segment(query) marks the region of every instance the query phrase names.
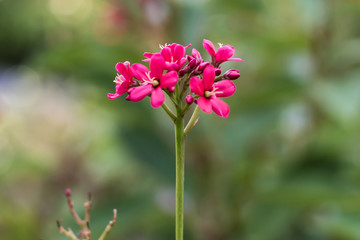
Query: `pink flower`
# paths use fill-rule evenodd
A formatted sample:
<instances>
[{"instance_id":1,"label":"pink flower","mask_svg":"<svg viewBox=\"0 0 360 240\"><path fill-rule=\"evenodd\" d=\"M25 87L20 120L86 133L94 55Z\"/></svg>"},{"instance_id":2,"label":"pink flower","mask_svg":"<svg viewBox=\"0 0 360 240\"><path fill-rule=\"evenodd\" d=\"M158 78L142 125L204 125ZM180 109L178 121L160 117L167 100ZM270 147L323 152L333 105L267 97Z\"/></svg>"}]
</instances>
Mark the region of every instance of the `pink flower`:
<instances>
[{"instance_id":1,"label":"pink flower","mask_svg":"<svg viewBox=\"0 0 360 240\"><path fill-rule=\"evenodd\" d=\"M132 72L135 78L141 81L141 86L130 89L129 95L126 99L131 101L136 102L140 101L150 94L151 94L151 104L154 108L158 108L164 103L165 97L162 88L167 88L170 92L176 84L178 79L178 75L176 71L172 71L162 74L165 69L165 61L162 55L158 53L159 54L153 54L150 61L150 70L145 66L141 64L133 64L132 68Z\"/></svg>"},{"instance_id":2,"label":"pink flower","mask_svg":"<svg viewBox=\"0 0 360 240\"><path fill-rule=\"evenodd\" d=\"M127 92L131 85L137 83L132 79L133 77L132 71L130 66L130 62L127 61L123 63L120 62L116 64L115 68L121 75L117 74L117 75L114 81L116 83L115 92L114 94L110 93L108 93L108 98L110 99L114 99L120 96L126 92Z\"/></svg>"},{"instance_id":3,"label":"pink flower","mask_svg":"<svg viewBox=\"0 0 360 240\"><path fill-rule=\"evenodd\" d=\"M215 67L212 65L208 65L204 70L202 80L195 76L190 79L190 88L193 93L200 96L197 100L197 104L204 112L209 113L213 111L218 115L222 117L228 117L230 110L229 106L223 101L218 97L229 97L234 94L236 88L232 81L228 80L219 81L214 83L215 75Z\"/></svg>"},{"instance_id":4,"label":"pink flower","mask_svg":"<svg viewBox=\"0 0 360 240\"><path fill-rule=\"evenodd\" d=\"M165 61L165 69L168 70L172 70L179 71L181 68L185 63L187 59L186 60L185 54L186 48L187 48L192 45L190 44L187 46L183 46L179 44L173 43L173 44L162 46L161 49L160 53L163 57ZM155 54L151 53L144 53L144 55L147 59L143 60L148 63L152 57Z\"/></svg>"},{"instance_id":5,"label":"pink flower","mask_svg":"<svg viewBox=\"0 0 360 240\"><path fill-rule=\"evenodd\" d=\"M212 64L217 67L218 66L222 63L228 61L244 61L240 58L230 58L234 55L235 51L234 47L230 45L227 45L223 46L220 44L219 43L220 47L217 52L212 42L208 40L204 39L203 42L203 46L207 51L210 55L212 59Z\"/></svg>"}]
</instances>

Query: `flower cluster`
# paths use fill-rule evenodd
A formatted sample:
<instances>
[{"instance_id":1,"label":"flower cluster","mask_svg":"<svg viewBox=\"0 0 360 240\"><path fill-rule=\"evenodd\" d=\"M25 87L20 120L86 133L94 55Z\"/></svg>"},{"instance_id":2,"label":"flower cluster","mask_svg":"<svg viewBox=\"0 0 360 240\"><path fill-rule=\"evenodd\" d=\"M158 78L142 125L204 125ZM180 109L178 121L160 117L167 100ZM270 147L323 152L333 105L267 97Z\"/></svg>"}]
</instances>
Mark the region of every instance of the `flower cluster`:
<instances>
[{"instance_id":1,"label":"flower cluster","mask_svg":"<svg viewBox=\"0 0 360 240\"><path fill-rule=\"evenodd\" d=\"M196 49L192 49L192 55L186 55L186 50L191 45L185 46L175 43L169 45L161 46L161 51L157 53L144 53L144 62L149 62L149 68L142 64L136 63L132 65L128 62L120 62L116 64L115 69L119 72L114 81L116 83L115 94L108 93L108 99L114 99L126 93L128 94L126 100L137 102L149 95L152 107L157 108L164 105L165 97L166 93L177 108L185 104L184 109L184 114L192 103L197 104L200 109L207 113L213 112L222 117L228 117L230 110L228 105L220 98L225 97L229 97L234 94L236 87L232 81L240 77L239 69L231 69L222 74L221 64L227 61L244 61L239 58L232 58L235 52L234 47L227 45L221 46L217 51L211 41L204 39L203 46L210 55L210 61L205 61Z\"/></svg>"}]
</instances>

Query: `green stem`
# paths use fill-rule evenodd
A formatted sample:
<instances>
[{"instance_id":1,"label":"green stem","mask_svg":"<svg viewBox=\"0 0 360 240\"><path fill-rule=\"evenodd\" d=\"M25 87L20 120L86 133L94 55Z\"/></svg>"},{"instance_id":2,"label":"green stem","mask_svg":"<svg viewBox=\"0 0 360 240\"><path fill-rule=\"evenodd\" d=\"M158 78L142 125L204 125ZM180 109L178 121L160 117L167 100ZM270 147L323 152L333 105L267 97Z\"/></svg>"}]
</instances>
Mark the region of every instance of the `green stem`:
<instances>
[{"instance_id":1,"label":"green stem","mask_svg":"<svg viewBox=\"0 0 360 240\"><path fill-rule=\"evenodd\" d=\"M164 103L161 107L162 107L171 119L175 122L176 118L175 114L171 111L169 107Z\"/></svg>"},{"instance_id":2,"label":"green stem","mask_svg":"<svg viewBox=\"0 0 360 240\"><path fill-rule=\"evenodd\" d=\"M174 100L174 96L173 93L171 93L167 91L165 91L174 105L175 105L176 108L177 104L177 103L175 99Z\"/></svg>"},{"instance_id":3,"label":"green stem","mask_svg":"<svg viewBox=\"0 0 360 240\"><path fill-rule=\"evenodd\" d=\"M184 119L182 115L182 110L179 106L177 109L177 118L175 122L175 133L176 155L176 240L183 240L183 221L184 223L183 217L184 195L184 155L185 147L184 124Z\"/></svg>"},{"instance_id":4,"label":"green stem","mask_svg":"<svg viewBox=\"0 0 360 240\"><path fill-rule=\"evenodd\" d=\"M184 133L185 137L191 129L195 126L198 120L198 115L200 111L200 109L197 105L188 123L185 128Z\"/></svg>"},{"instance_id":5,"label":"green stem","mask_svg":"<svg viewBox=\"0 0 360 240\"><path fill-rule=\"evenodd\" d=\"M191 105L192 104L186 104L186 105L182 110L182 116L184 116L188 110Z\"/></svg>"}]
</instances>

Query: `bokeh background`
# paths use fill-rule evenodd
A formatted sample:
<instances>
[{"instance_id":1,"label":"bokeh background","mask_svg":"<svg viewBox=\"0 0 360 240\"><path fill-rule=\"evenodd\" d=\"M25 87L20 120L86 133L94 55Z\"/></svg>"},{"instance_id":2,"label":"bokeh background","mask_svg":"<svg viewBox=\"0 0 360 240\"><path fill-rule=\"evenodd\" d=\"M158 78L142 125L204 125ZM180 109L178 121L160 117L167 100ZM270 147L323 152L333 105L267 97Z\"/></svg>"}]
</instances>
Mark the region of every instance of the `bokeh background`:
<instances>
[{"instance_id":1,"label":"bokeh background","mask_svg":"<svg viewBox=\"0 0 360 240\"><path fill-rule=\"evenodd\" d=\"M159 44L176 42L196 47L207 60L208 56L202 47L202 38L233 45L236 49L236 56L245 59L245 63L227 62L223 68L239 68L242 76L236 81L237 93L227 100L232 109L228 119L202 113L198 124L187 138L186 173L185 240L360 240L360 2L356 0L124 0L0 0L0 239L9 240L43 239L67 239L57 231L55 219L63 219L63 225L78 230L67 211L64 191L68 186L72 189L76 207L81 213L88 192L92 192L93 204L91 227L96 240L112 216L112 208L118 208L119 218L108 239L145 240L168 240L174 238L174 195L175 177L173 127L162 109L152 109L148 100L133 104L122 99L108 100L106 94L114 91L115 64L120 61L140 62L144 51L157 52Z\"/></svg>"}]
</instances>

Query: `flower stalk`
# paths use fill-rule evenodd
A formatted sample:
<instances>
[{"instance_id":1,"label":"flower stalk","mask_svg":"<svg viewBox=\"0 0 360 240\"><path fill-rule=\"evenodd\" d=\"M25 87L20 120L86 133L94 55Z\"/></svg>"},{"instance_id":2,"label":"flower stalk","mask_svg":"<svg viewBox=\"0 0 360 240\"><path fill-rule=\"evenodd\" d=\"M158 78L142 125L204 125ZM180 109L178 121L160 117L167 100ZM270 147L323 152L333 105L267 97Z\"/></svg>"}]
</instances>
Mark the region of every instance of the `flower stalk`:
<instances>
[{"instance_id":1,"label":"flower stalk","mask_svg":"<svg viewBox=\"0 0 360 240\"><path fill-rule=\"evenodd\" d=\"M176 222L176 240L183 240L183 225L184 219L183 215L184 203L184 160L185 146L184 123L184 119L181 115L182 113L181 109L177 109L177 118L175 122L175 133L176 155Z\"/></svg>"},{"instance_id":2,"label":"flower stalk","mask_svg":"<svg viewBox=\"0 0 360 240\"><path fill-rule=\"evenodd\" d=\"M117 75L115 79L115 93L108 93L108 98L113 99L117 98L127 93L126 101L138 102L148 96L152 107L157 108L161 106L174 123L175 131L176 169L176 217L175 222L176 226L175 231L176 240L183 240L184 218L184 171L185 137L198 121L198 115L201 110L206 113L213 112L219 116L225 118L229 116L230 108L221 98L232 96L237 88L231 80L237 79L240 75L239 70L235 69L230 70L221 75L221 64L228 61L244 61L239 58L232 58L236 50L230 45L221 45L217 51L210 40L203 39L203 46L209 54L211 58L210 62L205 61L197 50L193 49L191 55L186 55L186 50L190 45L185 46L175 43L168 45L161 46L160 52L154 53L144 53L144 62L149 62L149 68L144 65L137 63L131 65L130 62L120 62L116 64L115 69L122 75ZM192 104L197 104L185 128L185 115L191 109ZM165 103L165 92L173 104L172 109Z\"/></svg>"},{"instance_id":3,"label":"flower stalk","mask_svg":"<svg viewBox=\"0 0 360 240\"><path fill-rule=\"evenodd\" d=\"M199 118L198 115L200 111L200 108L197 106L194 111L191 117L184 130L184 136L186 136L189 132L196 124L197 123Z\"/></svg>"}]
</instances>

